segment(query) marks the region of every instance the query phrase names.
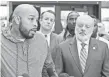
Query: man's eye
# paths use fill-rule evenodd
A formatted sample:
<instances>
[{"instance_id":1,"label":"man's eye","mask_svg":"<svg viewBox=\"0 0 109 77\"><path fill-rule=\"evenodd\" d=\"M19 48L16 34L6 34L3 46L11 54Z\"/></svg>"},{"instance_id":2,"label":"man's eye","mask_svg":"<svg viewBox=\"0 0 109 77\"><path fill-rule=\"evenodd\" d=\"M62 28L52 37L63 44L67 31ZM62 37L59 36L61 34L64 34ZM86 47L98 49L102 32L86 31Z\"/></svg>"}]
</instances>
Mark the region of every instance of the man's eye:
<instances>
[{"instance_id":1,"label":"man's eye","mask_svg":"<svg viewBox=\"0 0 109 77\"><path fill-rule=\"evenodd\" d=\"M48 20L48 18L45 18L45 20Z\"/></svg>"},{"instance_id":2,"label":"man's eye","mask_svg":"<svg viewBox=\"0 0 109 77\"><path fill-rule=\"evenodd\" d=\"M79 25L77 26L82 27L84 25Z\"/></svg>"},{"instance_id":3,"label":"man's eye","mask_svg":"<svg viewBox=\"0 0 109 77\"><path fill-rule=\"evenodd\" d=\"M69 20L73 20L73 18L69 18Z\"/></svg>"},{"instance_id":4,"label":"man's eye","mask_svg":"<svg viewBox=\"0 0 109 77\"><path fill-rule=\"evenodd\" d=\"M29 18L30 21L31 19L31 21L35 19L33 18Z\"/></svg>"},{"instance_id":5,"label":"man's eye","mask_svg":"<svg viewBox=\"0 0 109 77\"><path fill-rule=\"evenodd\" d=\"M97 26L100 28L101 28L101 26Z\"/></svg>"},{"instance_id":6,"label":"man's eye","mask_svg":"<svg viewBox=\"0 0 109 77\"><path fill-rule=\"evenodd\" d=\"M54 22L54 20L52 19L49 21Z\"/></svg>"},{"instance_id":7,"label":"man's eye","mask_svg":"<svg viewBox=\"0 0 109 77\"><path fill-rule=\"evenodd\" d=\"M37 22L40 20L36 19L36 23Z\"/></svg>"},{"instance_id":8,"label":"man's eye","mask_svg":"<svg viewBox=\"0 0 109 77\"><path fill-rule=\"evenodd\" d=\"M88 25L86 25L86 28L90 28L90 26Z\"/></svg>"}]
</instances>

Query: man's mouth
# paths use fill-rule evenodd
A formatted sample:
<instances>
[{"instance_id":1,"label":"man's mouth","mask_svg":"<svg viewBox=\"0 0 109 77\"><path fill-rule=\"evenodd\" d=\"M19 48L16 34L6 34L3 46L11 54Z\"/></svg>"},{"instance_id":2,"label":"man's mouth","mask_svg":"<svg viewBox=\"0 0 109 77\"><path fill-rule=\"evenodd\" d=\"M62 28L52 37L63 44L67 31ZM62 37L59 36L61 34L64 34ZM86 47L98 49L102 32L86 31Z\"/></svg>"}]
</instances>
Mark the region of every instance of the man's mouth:
<instances>
[{"instance_id":1,"label":"man's mouth","mask_svg":"<svg viewBox=\"0 0 109 77\"><path fill-rule=\"evenodd\" d=\"M50 27L50 25L46 25L49 27Z\"/></svg>"},{"instance_id":2,"label":"man's mouth","mask_svg":"<svg viewBox=\"0 0 109 77\"><path fill-rule=\"evenodd\" d=\"M37 29L38 28L34 28L29 31L33 34L35 34L37 30Z\"/></svg>"},{"instance_id":3,"label":"man's mouth","mask_svg":"<svg viewBox=\"0 0 109 77\"><path fill-rule=\"evenodd\" d=\"M83 32L78 33L83 36L87 35Z\"/></svg>"},{"instance_id":4,"label":"man's mouth","mask_svg":"<svg viewBox=\"0 0 109 77\"><path fill-rule=\"evenodd\" d=\"M34 28L30 30L36 32L37 30L37 28Z\"/></svg>"},{"instance_id":5,"label":"man's mouth","mask_svg":"<svg viewBox=\"0 0 109 77\"><path fill-rule=\"evenodd\" d=\"M37 32L35 31L30 31L31 34L35 34Z\"/></svg>"}]
</instances>

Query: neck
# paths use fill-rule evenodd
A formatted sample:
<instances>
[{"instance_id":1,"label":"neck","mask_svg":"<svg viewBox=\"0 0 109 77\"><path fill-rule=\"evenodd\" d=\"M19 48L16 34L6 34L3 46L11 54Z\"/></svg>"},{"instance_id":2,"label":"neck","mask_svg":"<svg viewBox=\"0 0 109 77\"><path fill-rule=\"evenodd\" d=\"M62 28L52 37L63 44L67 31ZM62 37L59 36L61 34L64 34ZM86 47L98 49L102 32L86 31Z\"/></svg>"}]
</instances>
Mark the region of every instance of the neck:
<instances>
[{"instance_id":1,"label":"neck","mask_svg":"<svg viewBox=\"0 0 109 77\"><path fill-rule=\"evenodd\" d=\"M40 30L43 34L47 34L51 33L51 30L48 31L41 28Z\"/></svg>"},{"instance_id":2,"label":"neck","mask_svg":"<svg viewBox=\"0 0 109 77\"><path fill-rule=\"evenodd\" d=\"M81 39L77 37L77 41L78 40L81 42L85 42L89 40L90 39Z\"/></svg>"},{"instance_id":3,"label":"neck","mask_svg":"<svg viewBox=\"0 0 109 77\"><path fill-rule=\"evenodd\" d=\"M24 39L24 38L21 34L18 28L14 27L12 27L11 32L12 36L17 39ZM15 25L13 26L17 26L19 25Z\"/></svg>"}]
</instances>

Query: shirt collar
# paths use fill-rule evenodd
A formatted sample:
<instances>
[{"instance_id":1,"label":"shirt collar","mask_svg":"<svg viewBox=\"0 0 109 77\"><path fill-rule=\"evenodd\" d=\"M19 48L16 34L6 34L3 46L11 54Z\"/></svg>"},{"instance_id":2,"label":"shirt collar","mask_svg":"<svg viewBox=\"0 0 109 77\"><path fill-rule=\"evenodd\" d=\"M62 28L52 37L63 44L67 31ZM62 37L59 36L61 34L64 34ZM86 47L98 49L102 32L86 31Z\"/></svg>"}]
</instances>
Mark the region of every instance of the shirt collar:
<instances>
[{"instance_id":1,"label":"shirt collar","mask_svg":"<svg viewBox=\"0 0 109 77\"><path fill-rule=\"evenodd\" d=\"M24 39L18 39L14 37L13 36L11 33L10 28L7 27L7 28L3 30L3 35L8 39L14 42L24 42L26 40Z\"/></svg>"},{"instance_id":2,"label":"shirt collar","mask_svg":"<svg viewBox=\"0 0 109 77\"><path fill-rule=\"evenodd\" d=\"M84 42L87 46L89 43L90 38L89 40L88 38L88 40ZM82 42L81 41L76 38L77 41L80 45Z\"/></svg>"},{"instance_id":3,"label":"shirt collar","mask_svg":"<svg viewBox=\"0 0 109 77\"><path fill-rule=\"evenodd\" d=\"M47 34L42 33L40 29L39 32L40 33L44 36L46 35L49 36L51 35L51 32Z\"/></svg>"}]
</instances>

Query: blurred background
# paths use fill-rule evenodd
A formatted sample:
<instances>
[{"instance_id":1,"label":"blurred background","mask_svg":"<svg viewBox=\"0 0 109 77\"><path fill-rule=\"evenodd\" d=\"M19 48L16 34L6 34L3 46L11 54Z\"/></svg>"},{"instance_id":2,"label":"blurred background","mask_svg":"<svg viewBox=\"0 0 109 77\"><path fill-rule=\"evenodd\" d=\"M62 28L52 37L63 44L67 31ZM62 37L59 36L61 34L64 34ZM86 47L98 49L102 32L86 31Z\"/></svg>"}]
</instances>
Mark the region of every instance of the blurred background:
<instances>
[{"instance_id":1,"label":"blurred background","mask_svg":"<svg viewBox=\"0 0 109 77\"><path fill-rule=\"evenodd\" d=\"M66 24L64 23L66 20L67 16L69 12L73 10L78 11L80 15L87 14L91 15L95 15L96 17L97 18L104 23L105 27L105 32L109 33L109 1L11 1L5 2L7 1L1 1L0 6L1 13L0 16L0 21L1 27L2 29L6 27L8 22L7 20L9 20L9 17L17 5L18 6L20 4L33 4L38 10L40 14L44 11L49 10L53 10L56 14L56 19L54 28L54 32L58 34L63 30L63 28L62 24Z\"/></svg>"}]
</instances>

